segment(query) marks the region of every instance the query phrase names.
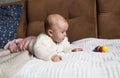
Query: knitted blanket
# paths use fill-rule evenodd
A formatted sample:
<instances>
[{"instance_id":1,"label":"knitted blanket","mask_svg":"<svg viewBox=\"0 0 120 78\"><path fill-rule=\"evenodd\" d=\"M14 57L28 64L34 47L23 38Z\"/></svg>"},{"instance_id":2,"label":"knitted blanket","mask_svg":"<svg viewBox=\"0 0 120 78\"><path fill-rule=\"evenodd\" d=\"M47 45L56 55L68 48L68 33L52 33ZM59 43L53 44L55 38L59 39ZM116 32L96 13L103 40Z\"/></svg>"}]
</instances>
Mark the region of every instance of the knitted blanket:
<instances>
[{"instance_id":1,"label":"knitted blanket","mask_svg":"<svg viewBox=\"0 0 120 78\"><path fill-rule=\"evenodd\" d=\"M26 51L15 53L11 53L9 52L11 51L7 50L0 49L0 78L15 78L17 72L21 69L24 64L32 58L32 56L30 56L28 51Z\"/></svg>"}]
</instances>

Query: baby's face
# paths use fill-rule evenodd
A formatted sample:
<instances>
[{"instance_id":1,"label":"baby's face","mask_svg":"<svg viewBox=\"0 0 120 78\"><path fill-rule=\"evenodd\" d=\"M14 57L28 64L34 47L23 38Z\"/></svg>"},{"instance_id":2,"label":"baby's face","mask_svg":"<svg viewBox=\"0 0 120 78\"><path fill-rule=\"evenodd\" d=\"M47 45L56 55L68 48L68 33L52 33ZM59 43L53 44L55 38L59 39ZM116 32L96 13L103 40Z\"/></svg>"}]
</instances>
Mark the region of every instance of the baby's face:
<instances>
[{"instance_id":1,"label":"baby's face","mask_svg":"<svg viewBox=\"0 0 120 78\"><path fill-rule=\"evenodd\" d=\"M67 22L62 20L58 20L56 24L54 24L56 25L52 27L52 29L53 33L51 38L56 42L58 43L62 42L67 35L66 31L68 30L68 23Z\"/></svg>"}]
</instances>

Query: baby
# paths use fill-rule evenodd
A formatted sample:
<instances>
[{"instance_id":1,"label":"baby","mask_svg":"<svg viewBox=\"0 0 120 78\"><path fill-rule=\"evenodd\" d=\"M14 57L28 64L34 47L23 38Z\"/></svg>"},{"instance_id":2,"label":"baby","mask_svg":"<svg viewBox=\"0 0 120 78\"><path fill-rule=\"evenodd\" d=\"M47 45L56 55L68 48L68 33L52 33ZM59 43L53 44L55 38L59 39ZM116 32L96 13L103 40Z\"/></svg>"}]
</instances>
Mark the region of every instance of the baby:
<instances>
[{"instance_id":1,"label":"baby","mask_svg":"<svg viewBox=\"0 0 120 78\"><path fill-rule=\"evenodd\" d=\"M71 45L69 41L68 40L66 32L68 29L68 24L64 17L60 16L62 15L56 14L50 14L50 16L49 14L45 20L44 27L45 25L44 29L45 27L45 33L42 33L36 37L33 36L25 38L26 39L17 39L10 42L5 46L6 49L10 49L11 52L17 52L23 50L28 50L36 56L36 57L47 61L50 60L54 62L60 61L62 60L62 56L58 55L61 53L74 52L81 51L84 49L76 47ZM14 44L14 48L13 46Z\"/></svg>"}]
</instances>

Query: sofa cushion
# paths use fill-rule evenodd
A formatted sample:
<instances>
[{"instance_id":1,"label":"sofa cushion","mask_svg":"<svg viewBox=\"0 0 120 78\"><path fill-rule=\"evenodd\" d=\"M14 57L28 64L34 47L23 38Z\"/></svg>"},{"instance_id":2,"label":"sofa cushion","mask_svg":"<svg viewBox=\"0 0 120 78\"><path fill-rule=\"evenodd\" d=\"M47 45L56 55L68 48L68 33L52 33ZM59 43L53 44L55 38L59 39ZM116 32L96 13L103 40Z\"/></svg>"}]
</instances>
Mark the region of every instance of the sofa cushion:
<instances>
[{"instance_id":1,"label":"sofa cushion","mask_svg":"<svg viewBox=\"0 0 120 78\"><path fill-rule=\"evenodd\" d=\"M7 42L12 40L16 38L16 35L17 29L19 25L21 14L22 14L23 6L22 4L16 4L12 5L0 6L0 48L3 48L4 46Z\"/></svg>"},{"instance_id":2,"label":"sofa cushion","mask_svg":"<svg viewBox=\"0 0 120 78\"><path fill-rule=\"evenodd\" d=\"M96 27L96 0L91 0L93 1L89 0L28 0L28 17L27 15L28 23L28 27L27 36L32 35L37 35L42 32L44 31L44 20L45 18L48 14L57 13L63 16L68 20L69 24L68 36L70 41L79 40L77 39L88 37L94 37L98 36L95 34L97 34Z\"/></svg>"},{"instance_id":3,"label":"sofa cushion","mask_svg":"<svg viewBox=\"0 0 120 78\"><path fill-rule=\"evenodd\" d=\"M0 4L0 6L10 5L15 4L20 4L24 5L21 17L19 27L18 25L17 31L17 35L16 33L17 37L17 38L21 38L26 37L27 24L26 21L26 0L15 0L17 1L12 1L14 2L10 1L8 3L6 2L2 4Z\"/></svg>"},{"instance_id":4,"label":"sofa cushion","mask_svg":"<svg viewBox=\"0 0 120 78\"><path fill-rule=\"evenodd\" d=\"M98 24L99 38L109 38L113 39L114 38L118 38L119 40L120 36L120 0L98 0L97 5L98 3L98 10L97 8L98 12Z\"/></svg>"}]
</instances>

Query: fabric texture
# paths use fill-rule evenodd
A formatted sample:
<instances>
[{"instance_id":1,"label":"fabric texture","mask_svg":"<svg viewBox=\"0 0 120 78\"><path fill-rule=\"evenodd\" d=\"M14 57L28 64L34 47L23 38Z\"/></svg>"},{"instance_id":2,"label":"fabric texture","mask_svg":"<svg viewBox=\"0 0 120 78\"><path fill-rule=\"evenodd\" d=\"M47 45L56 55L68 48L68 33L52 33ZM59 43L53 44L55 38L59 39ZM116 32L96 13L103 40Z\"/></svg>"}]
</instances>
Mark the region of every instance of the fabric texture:
<instances>
[{"instance_id":1,"label":"fabric texture","mask_svg":"<svg viewBox=\"0 0 120 78\"><path fill-rule=\"evenodd\" d=\"M21 4L15 4L17 5L13 4L15 5L1 6L0 9L0 48L3 48L6 43L16 38L16 32L18 31L16 31L19 25L20 21L20 19L22 12L24 6Z\"/></svg>"},{"instance_id":2,"label":"fabric texture","mask_svg":"<svg viewBox=\"0 0 120 78\"><path fill-rule=\"evenodd\" d=\"M28 51L23 51L15 53L10 53L10 51L8 50L0 49L0 78L17 78L15 77L17 73L22 67L23 65L24 67L24 63L25 64L34 57L31 56L33 55L30 55Z\"/></svg>"},{"instance_id":3,"label":"fabric texture","mask_svg":"<svg viewBox=\"0 0 120 78\"><path fill-rule=\"evenodd\" d=\"M26 6L26 0L18 0L20 1L17 0L16 1L8 2L8 1L5 3L0 4L0 6L5 6L18 4L22 4L24 6L21 16L20 23L17 29L17 32L16 37L19 38L25 38L26 36L27 26L26 13L26 8L27 4Z\"/></svg>"},{"instance_id":4,"label":"fabric texture","mask_svg":"<svg viewBox=\"0 0 120 78\"><path fill-rule=\"evenodd\" d=\"M0 0L0 4L2 4L10 2L15 2L20 0Z\"/></svg>"}]
</instances>

